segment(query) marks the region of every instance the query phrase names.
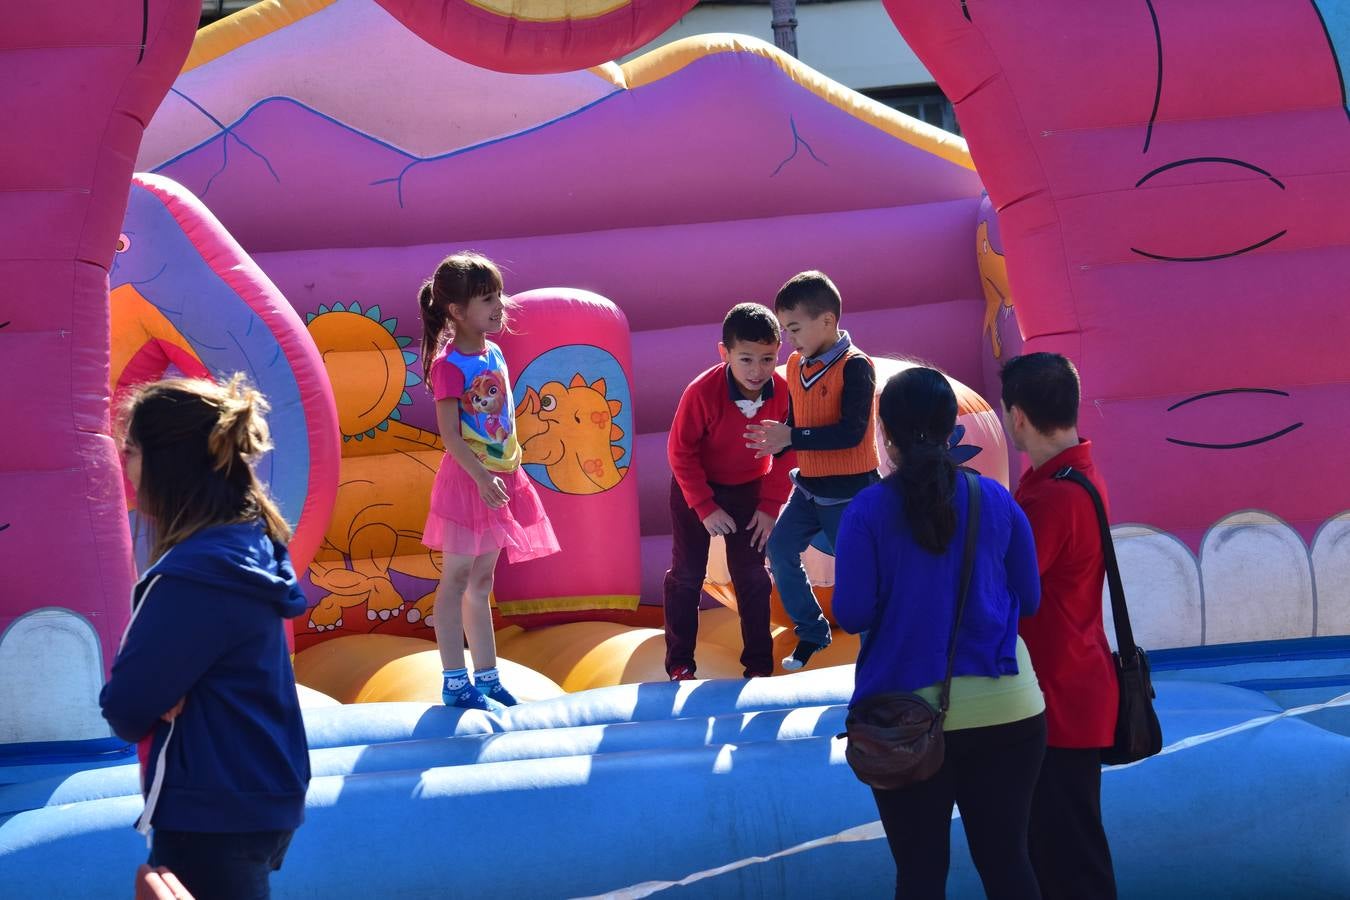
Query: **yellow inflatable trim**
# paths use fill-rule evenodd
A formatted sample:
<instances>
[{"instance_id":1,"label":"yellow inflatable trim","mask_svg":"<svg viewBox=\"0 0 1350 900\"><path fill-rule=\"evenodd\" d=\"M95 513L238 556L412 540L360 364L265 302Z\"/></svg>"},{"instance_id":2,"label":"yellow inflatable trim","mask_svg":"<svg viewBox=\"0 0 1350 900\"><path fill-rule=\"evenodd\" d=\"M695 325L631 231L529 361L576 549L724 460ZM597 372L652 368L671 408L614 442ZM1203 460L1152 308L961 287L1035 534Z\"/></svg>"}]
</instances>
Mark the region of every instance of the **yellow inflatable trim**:
<instances>
[{"instance_id":1,"label":"yellow inflatable trim","mask_svg":"<svg viewBox=\"0 0 1350 900\"><path fill-rule=\"evenodd\" d=\"M975 168L964 139L931 125L900 113L825 76L765 41L746 35L724 33L688 37L659 48L621 65L611 63L589 70L621 88L632 89L660 80L699 60L717 53L745 53L757 55L772 61L800 86L851 115L909 144L971 171Z\"/></svg>"},{"instance_id":2,"label":"yellow inflatable trim","mask_svg":"<svg viewBox=\"0 0 1350 900\"><path fill-rule=\"evenodd\" d=\"M961 167L975 171L965 139L902 114L827 77L763 40L746 35L723 33L688 37L658 48L623 65L611 62L586 70L620 89L632 89L656 82L701 59L720 53L749 53L772 61L800 86L843 111L911 145ZM265 0L199 30L182 72L188 72L254 40L262 38L332 5L337 0ZM586 0L601 15L629 0ZM476 4L496 12L512 7L510 0L476 0ZM561 8L565 0L548 0Z\"/></svg>"},{"instance_id":3,"label":"yellow inflatable trim","mask_svg":"<svg viewBox=\"0 0 1350 900\"><path fill-rule=\"evenodd\" d=\"M210 62L252 41L269 35L332 5L337 0L263 0L199 30L183 68L182 74Z\"/></svg>"},{"instance_id":4,"label":"yellow inflatable trim","mask_svg":"<svg viewBox=\"0 0 1350 900\"><path fill-rule=\"evenodd\" d=\"M618 610L631 611L636 610L639 602L639 595L581 595L579 596L566 596L499 602L495 605L504 616L557 612L569 612L591 610Z\"/></svg>"},{"instance_id":5,"label":"yellow inflatable trim","mask_svg":"<svg viewBox=\"0 0 1350 900\"><path fill-rule=\"evenodd\" d=\"M506 18L513 18L526 22L561 22L571 20L581 20L597 18L632 4L632 0L465 0L471 5Z\"/></svg>"}]
</instances>

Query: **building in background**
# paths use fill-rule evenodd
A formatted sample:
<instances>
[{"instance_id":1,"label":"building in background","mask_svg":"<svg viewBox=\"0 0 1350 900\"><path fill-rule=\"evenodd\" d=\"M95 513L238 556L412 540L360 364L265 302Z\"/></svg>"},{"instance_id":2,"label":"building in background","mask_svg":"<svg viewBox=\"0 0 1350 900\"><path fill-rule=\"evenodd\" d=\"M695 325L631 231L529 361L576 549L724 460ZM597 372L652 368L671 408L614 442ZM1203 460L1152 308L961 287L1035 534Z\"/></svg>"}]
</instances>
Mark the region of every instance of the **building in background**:
<instances>
[{"instance_id":1,"label":"building in background","mask_svg":"<svg viewBox=\"0 0 1350 900\"><path fill-rule=\"evenodd\" d=\"M880 0L796 0L798 58L816 70L845 85L902 112L954 133L960 132L951 104L894 27ZM629 59L676 40L696 34L730 32L750 35L774 43L771 0L704 0L663 35L624 59ZM254 4L255 0L203 0L201 22L203 26Z\"/></svg>"},{"instance_id":2,"label":"building in background","mask_svg":"<svg viewBox=\"0 0 1350 900\"><path fill-rule=\"evenodd\" d=\"M834 80L898 110L953 133L960 133L952 106L894 26L880 0L796 0L798 57L806 64ZM631 59L655 48L691 35L719 32L742 33L773 43L771 0L703 0L659 38L624 58Z\"/></svg>"}]
</instances>

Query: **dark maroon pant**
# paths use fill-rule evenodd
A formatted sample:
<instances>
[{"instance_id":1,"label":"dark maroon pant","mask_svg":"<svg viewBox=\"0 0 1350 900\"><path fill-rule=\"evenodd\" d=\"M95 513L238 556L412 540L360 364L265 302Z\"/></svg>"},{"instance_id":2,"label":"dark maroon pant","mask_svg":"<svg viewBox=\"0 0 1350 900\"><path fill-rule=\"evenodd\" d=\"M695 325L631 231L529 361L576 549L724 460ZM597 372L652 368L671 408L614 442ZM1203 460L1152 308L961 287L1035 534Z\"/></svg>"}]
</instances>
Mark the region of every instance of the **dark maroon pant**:
<instances>
[{"instance_id":1,"label":"dark maroon pant","mask_svg":"<svg viewBox=\"0 0 1350 900\"><path fill-rule=\"evenodd\" d=\"M741 659L747 677L772 674L774 661L769 618L770 577L765 566L765 554L751 544L750 524L759 500L759 484L757 480L736 486L712 485L714 501L732 517L738 530L725 537L728 567L737 598L744 648ZM664 597L666 652L665 662L667 673L679 666L695 667L694 653L698 626L698 609L706 571L711 537L697 514L685 501L677 482L672 478L670 499L673 536L672 565L665 578Z\"/></svg>"}]
</instances>

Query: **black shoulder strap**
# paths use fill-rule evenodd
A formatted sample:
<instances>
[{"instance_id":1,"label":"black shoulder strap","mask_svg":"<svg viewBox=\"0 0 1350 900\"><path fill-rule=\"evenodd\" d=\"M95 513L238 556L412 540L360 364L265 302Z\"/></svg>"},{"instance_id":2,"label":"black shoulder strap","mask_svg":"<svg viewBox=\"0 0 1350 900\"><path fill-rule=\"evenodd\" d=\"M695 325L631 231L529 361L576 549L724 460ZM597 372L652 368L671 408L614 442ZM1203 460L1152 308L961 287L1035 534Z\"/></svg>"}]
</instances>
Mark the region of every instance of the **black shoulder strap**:
<instances>
[{"instance_id":1,"label":"black shoulder strap","mask_svg":"<svg viewBox=\"0 0 1350 900\"><path fill-rule=\"evenodd\" d=\"M1071 467L1065 467L1053 475L1053 479L1073 481L1087 491L1092 500L1096 511L1110 594L1113 620L1118 649L1122 662L1132 660L1138 650L1134 639L1125 596L1108 520L1100 494L1085 475Z\"/></svg>"},{"instance_id":2,"label":"black shoulder strap","mask_svg":"<svg viewBox=\"0 0 1350 900\"><path fill-rule=\"evenodd\" d=\"M982 493L978 474L968 469L959 469L965 478L968 490L968 507L967 526L963 551L959 590L954 621L948 647L946 672L939 697L939 709L944 715L949 706L950 689L954 668L954 660L960 623L962 618L972 574L977 545L980 516L981 497Z\"/></svg>"}]
</instances>

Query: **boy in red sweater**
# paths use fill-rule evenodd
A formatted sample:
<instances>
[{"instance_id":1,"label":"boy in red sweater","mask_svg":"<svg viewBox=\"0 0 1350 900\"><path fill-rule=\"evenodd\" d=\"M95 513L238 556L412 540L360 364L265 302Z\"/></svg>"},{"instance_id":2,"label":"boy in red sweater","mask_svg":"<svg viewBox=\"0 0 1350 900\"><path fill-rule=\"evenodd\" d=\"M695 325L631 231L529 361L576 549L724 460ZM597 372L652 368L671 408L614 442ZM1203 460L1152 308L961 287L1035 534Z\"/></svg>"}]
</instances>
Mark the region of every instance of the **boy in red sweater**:
<instances>
[{"instance_id":1,"label":"boy in red sweater","mask_svg":"<svg viewBox=\"0 0 1350 900\"><path fill-rule=\"evenodd\" d=\"M1030 853L1043 899L1086 898L1114 900L1116 892L1111 855L1100 814L1101 749L1113 744L1118 698L1115 670L1103 625L1104 557L1096 511L1089 494L1077 484L1054 476L1069 466L1087 476L1107 504L1107 490L1092 461L1090 441L1080 439L1076 426L1081 395L1078 374L1071 361L1059 354L1041 352L1012 358L1001 368L1003 421L1015 447L1028 455L1032 466L1022 476L1015 496L1031 523L1043 589L1037 614L1021 620L1020 629L1045 697L1048 745L1034 795L1028 836Z\"/></svg>"},{"instance_id":2,"label":"boy in red sweater","mask_svg":"<svg viewBox=\"0 0 1350 900\"><path fill-rule=\"evenodd\" d=\"M773 313L761 304L745 303L733 307L725 317L719 353L723 362L703 372L688 385L679 402L668 440L668 458L673 474L670 503L674 536L672 563L664 584L666 669L672 681L693 679L696 668L694 657L700 595L706 572L711 535L724 536L730 577L736 593L744 647L741 659L746 677L772 675L773 659L769 614L770 580L765 565L765 547L779 512L789 495L788 466L747 449L743 436L748 423L786 419L789 401L786 381L775 371L780 345L779 324Z\"/></svg>"}]
</instances>

